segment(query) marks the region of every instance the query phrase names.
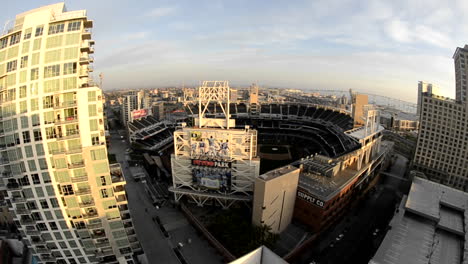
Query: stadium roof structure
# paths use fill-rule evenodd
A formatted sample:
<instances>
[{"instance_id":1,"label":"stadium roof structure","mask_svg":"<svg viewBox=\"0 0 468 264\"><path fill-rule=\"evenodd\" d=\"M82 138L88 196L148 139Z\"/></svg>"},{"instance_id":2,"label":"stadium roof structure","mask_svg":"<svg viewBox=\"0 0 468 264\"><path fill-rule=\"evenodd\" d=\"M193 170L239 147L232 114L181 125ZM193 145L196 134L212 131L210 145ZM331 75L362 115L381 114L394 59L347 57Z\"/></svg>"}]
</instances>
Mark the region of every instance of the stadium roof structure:
<instances>
[{"instance_id":1,"label":"stadium roof structure","mask_svg":"<svg viewBox=\"0 0 468 264\"><path fill-rule=\"evenodd\" d=\"M173 132L175 125L174 123L166 120L164 121L159 121L152 116L148 116L128 123L128 127L130 136L131 143L136 144L141 148L147 150L154 151L161 150L171 145L173 141Z\"/></svg>"},{"instance_id":2,"label":"stadium roof structure","mask_svg":"<svg viewBox=\"0 0 468 264\"><path fill-rule=\"evenodd\" d=\"M340 157L333 159L324 159L324 157L318 156L308 158L300 161L300 162L304 167L300 175L298 186L303 189L314 195L318 198L324 201L328 201L332 198L357 177L360 175L371 166L387 153L387 150L393 148L392 142L382 141L382 150L377 156L373 157L372 162L367 163L358 171L352 168L348 168L339 172L332 176L330 171L336 166L340 166Z\"/></svg>"},{"instance_id":3,"label":"stadium roof structure","mask_svg":"<svg viewBox=\"0 0 468 264\"><path fill-rule=\"evenodd\" d=\"M390 224L391 228L388 232L370 264L414 263L419 264L456 264L468 264L468 235L467 231L468 225L468 193L463 192L419 177L415 177L408 196L403 199L397 212Z\"/></svg>"},{"instance_id":4,"label":"stadium roof structure","mask_svg":"<svg viewBox=\"0 0 468 264\"><path fill-rule=\"evenodd\" d=\"M285 261L265 246L261 246L253 251L229 263L230 264L286 264L289 263Z\"/></svg>"}]
</instances>

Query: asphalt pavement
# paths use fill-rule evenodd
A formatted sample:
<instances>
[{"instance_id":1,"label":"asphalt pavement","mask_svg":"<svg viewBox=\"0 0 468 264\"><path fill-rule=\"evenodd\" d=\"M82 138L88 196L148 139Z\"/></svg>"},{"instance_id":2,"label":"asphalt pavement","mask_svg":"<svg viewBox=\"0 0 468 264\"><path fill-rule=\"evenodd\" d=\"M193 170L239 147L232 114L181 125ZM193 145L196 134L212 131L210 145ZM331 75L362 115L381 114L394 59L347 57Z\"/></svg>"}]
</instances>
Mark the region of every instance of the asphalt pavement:
<instances>
[{"instance_id":1,"label":"asphalt pavement","mask_svg":"<svg viewBox=\"0 0 468 264\"><path fill-rule=\"evenodd\" d=\"M130 177L131 174L125 156L126 150L129 146L127 142L121 139L119 134L115 131L110 131L111 135L111 143L108 152L116 155L117 160L121 165L127 182L126 187L130 210L136 233L148 261L148 263L174 263L213 264L222 263L222 259L212 247L202 238L198 235L196 231L188 222L183 214L168 201L159 209L154 206L151 198L145 189L145 184L152 184L149 180L136 182ZM157 185L149 188L159 193L164 191L161 186Z\"/></svg>"}]
</instances>

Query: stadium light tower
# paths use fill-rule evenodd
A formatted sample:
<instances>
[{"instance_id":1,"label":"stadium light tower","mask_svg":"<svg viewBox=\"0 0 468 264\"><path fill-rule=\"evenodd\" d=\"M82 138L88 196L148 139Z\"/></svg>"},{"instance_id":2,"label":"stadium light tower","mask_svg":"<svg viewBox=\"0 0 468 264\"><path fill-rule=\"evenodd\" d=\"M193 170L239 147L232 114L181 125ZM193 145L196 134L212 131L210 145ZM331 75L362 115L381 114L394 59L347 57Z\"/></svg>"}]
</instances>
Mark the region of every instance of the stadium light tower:
<instances>
[{"instance_id":1,"label":"stadium light tower","mask_svg":"<svg viewBox=\"0 0 468 264\"><path fill-rule=\"evenodd\" d=\"M204 128L215 127L219 128L228 129L235 126L235 120L231 119L230 118L229 101L230 103L230 90L228 81L203 81L202 85L199 88L199 95L198 99L199 103L199 114L195 121L196 126L200 128ZM209 113L210 109L209 108L210 104L214 106L214 113ZM217 108L221 109L222 113L216 113ZM209 118L207 115L207 113L211 114ZM224 119L217 117L224 116Z\"/></svg>"}]
</instances>

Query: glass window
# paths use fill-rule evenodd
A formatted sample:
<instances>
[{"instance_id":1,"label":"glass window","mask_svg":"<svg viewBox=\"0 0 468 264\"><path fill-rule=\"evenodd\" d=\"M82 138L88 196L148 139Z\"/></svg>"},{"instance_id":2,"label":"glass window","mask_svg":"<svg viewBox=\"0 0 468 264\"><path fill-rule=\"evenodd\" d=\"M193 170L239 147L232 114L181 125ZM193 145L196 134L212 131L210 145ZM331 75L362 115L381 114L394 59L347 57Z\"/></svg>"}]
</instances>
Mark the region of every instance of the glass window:
<instances>
[{"instance_id":1,"label":"glass window","mask_svg":"<svg viewBox=\"0 0 468 264\"><path fill-rule=\"evenodd\" d=\"M20 109L20 113L26 113L28 109L27 108L27 101L25 100L26 101L22 101L19 103Z\"/></svg>"},{"instance_id":2,"label":"glass window","mask_svg":"<svg viewBox=\"0 0 468 264\"><path fill-rule=\"evenodd\" d=\"M15 71L17 68L17 60L13 60L15 61L11 61L7 63L7 66L6 71L8 72Z\"/></svg>"},{"instance_id":3,"label":"glass window","mask_svg":"<svg viewBox=\"0 0 468 264\"><path fill-rule=\"evenodd\" d=\"M41 36L42 36L43 32L43 25L39 26L36 27L35 35L36 37Z\"/></svg>"},{"instance_id":4,"label":"glass window","mask_svg":"<svg viewBox=\"0 0 468 264\"><path fill-rule=\"evenodd\" d=\"M37 141L41 141L42 139L42 135L40 130L39 129L35 129L33 132L34 136L34 140Z\"/></svg>"},{"instance_id":5,"label":"glass window","mask_svg":"<svg viewBox=\"0 0 468 264\"><path fill-rule=\"evenodd\" d=\"M10 45L12 45L16 44L20 42L21 34L21 32L20 32L13 34L10 38Z\"/></svg>"},{"instance_id":6,"label":"glass window","mask_svg":"<svg viewBox=\"0 0 468 264\"><path fill-rule=\"evenodd\" d=\"M91 119L93 120L89 120L90 126L90 131L97 131L98 129L98 124L97 119Z\"/></svg>"},{"instance_id":7,"label":"glass window","mask_svg":"<svg viewBox=\"0 0 468 264\"><path fill-rule=\"evenodd\" d=\"M33 114L31 117L32 122L32 126L36 126L40 125L39 114ZM36 105L37 103L37 98L36 100ZM32 103L32 100L31 101Z\"/></svg>"},{"instance_id":8,"label":"glass window","mask_svg":"<svg viewBox=\"0 0 468 264\"><path fill-rule=\"evenodd\" d=\"M30 135L29 131L24 131L22 132L23 138L23 143L30 143L31 141Z\"/></svg>"},{"instance_id":9,"label":"glass window","mask_svg":"<svg viewBox=\"0 0 468 264\"><path fill-rule=\"evenodd\" d=\"M35 69L31 69L31 73L30 80L37 80L39 77L39 68L33 68Z\"/></svg>"},{"instance_id":10,"label":"glass window","mask_svg":"<svg viewBox=\"0 0 468 264\"><path fill-rule=\"evenodd\" d=\"M40 184L40 180L38 174L32 174L31 177L33 181L34 184Z\"/></svg>"},{"instance_id":11,"label":"glass window","mask_svg":"<svg viewBox=\"0 0 468 264\"><path fill-rule=\"evenodd\" d=\"M39 110L39 107L38 100L36 97L35 99L31 99L30 101L31 105L31 111ZM33 125L34 127L34 123L33 121Z\"/></svg>"},{"instance_id":12,"label":"glass window","mask_svg":"<svg viewBox=\"0 0 468 264\"><path fill-rule=\"evenodd\" d=\"M77 63L75 62L71 62L73 63L65 63L64 66L64 74L72 74L76 73L77 69Z\"/></svg>"},{"instance_id":13,"label":"glass window","mask_svg":"<svg viewBox=\"0 0 468 264\"><path fill-rule=\"evenodd\" d=\"M32 146L25 146L24 148L26 155L27 158L30 158L34 156L33 149L32 151Z\"/></svg>"},{"instance_id":14,"label":"glass window","mask_svg":"<svg viewBox=\"0 0 468 264\"><path fill-rule=\"evenodd\" d=\"M89 91L88 94L88 100L89 102L93 102L96 101L96 91Z\"/></svg>"},{"instance_id":15,"label":"glass window","mask_svg":"<svg viewBox=\"0 0 468 264\"><path fill-rule=\"evenodd\" d=\"M33 51L39 50L41 47L42 39L35 39L33 43Z\"/></svg>"},{"instance_id":16,"label":"glass window","mask_svg":"<svg viewBox=\"0 0 468 264\"><path fill-rule=\"evenodd\" d=\"M32 32L32 28L29 28L25 30L24 33L24 40L30 39L31 37Z\"/></svg>"},{"instance_id":17,"label":"glass window","mask_svg":"<svg viewBox=\"0 0 468 264\"><path fill-rule=\"evenodd\" d=\"M69 22L68 25L68 31L76 31L81 29L81 21L72 21L74 22Z\"/></svg>"},{"instance_id":18,"label":"glass window","mask_svg":"<svg viewBox=\"0 0 468 264\"><path fill-rule=\"evenodd\" d=\"M19 97L21 98L25 98L27 95L27 87L25 86L20 86L19 89Z\"/></svg>"},{"instance_id":19,"label":"glass window","mask_svg":"<svg viewBox=\"0 0 468 264\"><path fill-rule=\"evenodd\" d=\"M97 116L97 109L95 104L90 104L92 105L88 105L89 115L90 116Z\"/></svg>"},{"instance_id":20,"label":"glass window","mask_svg":"<svg viewBox=\"0 0 468 264\"><path fill-rule=\"evenodd\" d=\"M27 41L23 43L22 48L22 54L25 54L29 52L30 45L30 41Z\"/></svg>"},{"instance_id":21,"label":"glass window","mask_svg":"<svg viewBox=\"0 0 468 264\"><path fill-rule=\"evenodd\" d=\"M21 128L24 129L29 127L28 121L28 117L26 116L21 116L20 121L21 119Z\"/></svg>"},{"instance_id":22,"label":"glass window","mask_svg":"<svg viewBox=\"0 0 468 264\"><path fill-rule=\"evenodd\" d=\"M43 145L41 144L36 144L36 152L38 156L42 156L46 153L44 153ZM39 159L39 161L41 169L43 169L47 168L47 165L41 164L41 159Z\"/></svg>"},{"instance_id":23,"label":"glass window","mask_svg":"<svg viewBox=\"0 0 468 264\"><path fill-rule=\"evenodd\" d=\"M36 171L37 169L36 165L35 160L28 160L28 166L30 171Z\"/></svg>"},{"instance_id":24,"label":"glass window","mask_svg":"<svg viewBox=\"0 0 468 264\"><path fill-rule=\"evenodd\" d=\"M44 67L44 78L46 78L58 76L60 75L60 65L50 65L52 66L48 66Z\"/></svg>"},{"instance_id":25,"label":"glass window","mask_svg":"<svg viewBox=\"0 0 468 264\"><path fill-rule=\"evenodd\" d=\"M64 32L64 23L59 23L61 24L57 24L51 25L49 26L49 30L48 34L50 35Z\"/></svg>"},{"instance_id":26,"label":"glass window","mask_svg":"<svg viewBox=\"0 0 468 264\"><path fill-rule=\"evenodd\" d=\"M91 156L92 160L102 160L107 158L105 149L97 149L95 150L91 150Z\"/></svg>"},{"instance_id":27,"label":"glass window","mask_svg":"<svg viewBox=\"0 0 468 264\"><path fill-rule=\"evenodd\" d=\"M21 57L21 59L20 68L24 68L28 66L28 56L25 56Z\"/></svg>"},{"instance_id":28,"label":"glass window","mask_svg":"<svg viewBox=\"0 0 468 264\"><path fill-rule=\"evenodd\" d=\"M8 37L4 37L6 38L0 39L0 49L2 49L8 46Z\"/></svg>"}]
</instances>

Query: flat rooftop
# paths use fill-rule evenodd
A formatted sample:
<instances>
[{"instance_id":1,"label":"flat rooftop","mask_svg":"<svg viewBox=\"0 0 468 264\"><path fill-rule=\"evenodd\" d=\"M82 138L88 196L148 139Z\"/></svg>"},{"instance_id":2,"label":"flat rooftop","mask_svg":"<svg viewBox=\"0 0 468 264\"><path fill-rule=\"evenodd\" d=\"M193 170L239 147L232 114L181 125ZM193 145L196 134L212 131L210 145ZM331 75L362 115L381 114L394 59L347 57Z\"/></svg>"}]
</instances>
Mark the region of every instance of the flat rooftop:
<instances>
[{"instance_id":1,"label":"flat rooftop","mask_svg":"<svg viewBox=\"0 0 468 264\"><path fill-rule=\"evenodd\" d=\"M373 157L372 161L368 163L363 165L359 171L348 168L339 172L333 177L328 177L318 172L310 172L303 171L300 173L298 186L318 198L324 201L328 201L332 198L357 177L363 173L367 169L382 155L387 152L388 148L390 148L392 144L389 144L389 142L383 141L381 144L381 151L377 155ZM308 161L303 161L306 163Z\"/></svg>"},{"instance_id":2,"label":"flat rooftop","mask_svg":"<svg viewBox=\"0 0 468 264\"><path fill-rule=\"evenodd\" d=\"M294 171L297 170L298 170L298 168L290 165L286 165L288 166L281 167L267 172L259 176L259 178L265 181L268 181L283 175Z\"/></svg>"},{"instance_id":3,"label":"flat rooftop","mask_svg":"<svg viewBox=\"0 0 468 264\"><path fill-rule=\"evenodd\" d=\"M390 223L391 228L373 258L369 264L418 263L425 264L434 263L452 264L468 263L467 235L466 230L468 222L468 194L452 188L420 178L415 177L409 195L402 200L398 212Z\"/></svg>"}]
</instances>

